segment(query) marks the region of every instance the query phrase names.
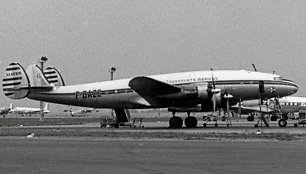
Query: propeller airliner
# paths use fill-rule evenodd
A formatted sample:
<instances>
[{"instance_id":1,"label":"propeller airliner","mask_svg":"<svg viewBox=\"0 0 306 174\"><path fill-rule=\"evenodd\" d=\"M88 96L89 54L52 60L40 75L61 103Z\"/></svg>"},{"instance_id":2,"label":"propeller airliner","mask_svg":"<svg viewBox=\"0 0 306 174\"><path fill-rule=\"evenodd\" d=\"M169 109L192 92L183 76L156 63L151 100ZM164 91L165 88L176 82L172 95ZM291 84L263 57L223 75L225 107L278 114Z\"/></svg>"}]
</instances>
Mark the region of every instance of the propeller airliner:
<instances>
[{"instance_id":1,"label":"propeller airliner","mask_svg":"<svg viewBox=\"0 0 306 174\"><path fill-rule=\"evenodd\" d=\"M227 108L229 111L229 106L233 105L242 100L263 99L286 96L291 95L297 92L298 87L293 81L284 79L280 75L242 70L218 70L185 72L166 74L147 76L142 76L126 79L108 81L66 86L60 73L53 67L48 67L44 72L36 65L30 65L26 70L18 63L11 63L6 69L2 87L5 95L12 99L21 99L26 97L30 99L54 103L95 108L107 108L114 109L116 115L117 123L128 122L126 109L166 108L173 113L168 125L172 128L181 128L183 124L182 118L174 115L177 112L187 112L187 116L184 122L186 127L192 128L197 126L197 118L190 116L190 112L201 112L214 111L219 108Z\"/></svg>"}]
</instances>

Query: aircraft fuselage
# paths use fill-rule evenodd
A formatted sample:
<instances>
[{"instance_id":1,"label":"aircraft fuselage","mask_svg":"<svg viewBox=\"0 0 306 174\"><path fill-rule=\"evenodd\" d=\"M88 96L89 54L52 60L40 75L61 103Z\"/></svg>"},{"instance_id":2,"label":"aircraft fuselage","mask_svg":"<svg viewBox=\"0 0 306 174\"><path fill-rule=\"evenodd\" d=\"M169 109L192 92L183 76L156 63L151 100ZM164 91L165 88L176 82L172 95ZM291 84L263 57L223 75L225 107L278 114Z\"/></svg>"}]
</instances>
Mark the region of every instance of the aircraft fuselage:
<instances>
[{"instance_id":1,"label":"aircraft fuselage","mask_svg":"<svg viewBox=\"0 0 306 174\"><path fill-rule=\"evenodd\" d=\"M152 102L145 99L132 89L129 85L130 79L121 79L123 80L118 80L76 85L55 87L53 90L44 92L32 89L27 97L31 99L63 104L97 108L111 108L134 109L155 108L180 107L193 106L197 104L204 104L208 102L194 95L190 95L188 98L173 97L164 102ZM206 87L214 84L216 89L221 89L220 95L227 93L233 96L232 101L259 99L259 97L265 98L280 97L290 95L296 92L298 88L296 84L289 80L284 80L277 75L265 73L245 71L246 70L230 71L206 71L188 72L148 76L153 79L178 87L183 86L202 86ZM261 92L259 88L260 83L262 86ZM195 90L200 90L199 88L195 88Z\"/></svg>"}]
</instances>

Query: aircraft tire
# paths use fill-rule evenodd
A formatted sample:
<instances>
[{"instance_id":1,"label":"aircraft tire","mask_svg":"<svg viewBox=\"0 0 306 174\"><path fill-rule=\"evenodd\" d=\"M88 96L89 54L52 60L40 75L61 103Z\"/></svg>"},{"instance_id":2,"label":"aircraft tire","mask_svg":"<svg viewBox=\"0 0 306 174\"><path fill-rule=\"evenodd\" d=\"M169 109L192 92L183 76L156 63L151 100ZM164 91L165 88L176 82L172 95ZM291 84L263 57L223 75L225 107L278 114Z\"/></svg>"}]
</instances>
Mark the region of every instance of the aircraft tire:
<instances>
[{"instance_id":1,"label":"aircraft tire","mask_svg":"<svg viewBox=\"0 0 306 174\"><path fill-rule=\"evenodd\" d=\"M183 120L179 117L175 116L173 117L169 120L169 124L170 128L174 129L181 128L182 128L183 122Z\"/></svg>"},{"instance_id":2,"label":"aircraft tire","mask_svg":"<svg viewBox=\"0 0 306 174\"><path fill-rule=\"evenodd\" d=\"M186 117L185 122L185 126L188 128L196 128L197 126L197 119L195 117L189 116L190 117Z\"/></svg>"},{"instance_id":3,"label":"aircraft tire","mask_svg":"<svg viewBox=\"0 0 306 174\"><path fill-rule=\"evenodd\" d=\"M288 122L284 119L280 119L278 122L279 127L286 127L287 123Z\"/></svg>"}]
</instances>

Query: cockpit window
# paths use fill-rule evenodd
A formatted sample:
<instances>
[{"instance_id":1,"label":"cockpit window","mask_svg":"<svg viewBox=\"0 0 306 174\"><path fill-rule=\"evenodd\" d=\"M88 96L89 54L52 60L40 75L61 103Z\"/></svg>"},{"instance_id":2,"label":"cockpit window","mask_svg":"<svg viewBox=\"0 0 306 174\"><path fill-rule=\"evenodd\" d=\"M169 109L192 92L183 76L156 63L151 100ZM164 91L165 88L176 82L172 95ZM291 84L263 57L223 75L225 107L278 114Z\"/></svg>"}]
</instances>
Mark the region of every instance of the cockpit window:
<instances>
[{"instance_id":1,"label":"cockpit window","mask_svg":"<svg viewBox=\"0 0 306 174\"><path fill-rule=\"evenodd\" d=\"M280 77L274 77L274 81L281 81L292 82L294 81L283 78L279 76Z\"/></svg>"}]
</instances>

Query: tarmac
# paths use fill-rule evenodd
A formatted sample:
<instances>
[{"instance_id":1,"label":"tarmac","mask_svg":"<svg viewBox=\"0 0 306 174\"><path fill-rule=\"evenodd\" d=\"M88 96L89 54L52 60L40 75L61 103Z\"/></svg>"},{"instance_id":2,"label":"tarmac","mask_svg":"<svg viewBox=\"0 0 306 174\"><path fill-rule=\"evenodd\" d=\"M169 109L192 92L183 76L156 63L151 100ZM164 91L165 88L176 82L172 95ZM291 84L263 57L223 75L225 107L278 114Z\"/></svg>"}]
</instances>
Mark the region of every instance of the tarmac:
<instances>
[{"instance_id":1,"label":"tarmac","mask_svg":"<svg viewBox=\"0 0 306 174\"><path fill-rule=\"evenodd\" d=\"M271 122L269 127L254 127L254 122L232 122L232 126L228 127L220 122L220 127L214 127L212 123L207 127L201 127L201 121L196 129L169 129L166 121L143 122L144 128L100 128L99 123L94 123L78 125L52 125L0 127L0 173L71 173L75 174L82 173L144 173L153 174L174 173L178 174L183 173L225 174L248 173L305 173L305 168L306 153L305 148L306 130L303 126L295 127L290 122L286 128L279 128L276 122Z\"/></svg>"},{"instance_id":2,"label":"tarmac","mask_svg":"<svg viewBox=\"0 0 306 174\"><path fill-rule=\"evenodd\" d=\"M153 174L174 173L178 174L182 173L225 174L235 174L240 173L247 174L270 173L268 174L293 173L305 173L305 142L301 141L280 141L244 140L209 140L193 141L173 139L114 139L79 137L70 138L56 137L36 137L31 138L19 137L1 137L0 140L0 173L12 173L16 174L21 173L65 173L69 174L88 173L123 173L127 174L136 173Z\"/></svg>"}]
</instances>

